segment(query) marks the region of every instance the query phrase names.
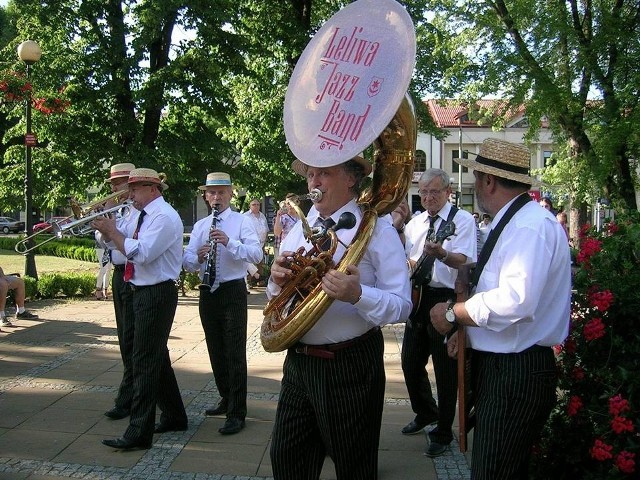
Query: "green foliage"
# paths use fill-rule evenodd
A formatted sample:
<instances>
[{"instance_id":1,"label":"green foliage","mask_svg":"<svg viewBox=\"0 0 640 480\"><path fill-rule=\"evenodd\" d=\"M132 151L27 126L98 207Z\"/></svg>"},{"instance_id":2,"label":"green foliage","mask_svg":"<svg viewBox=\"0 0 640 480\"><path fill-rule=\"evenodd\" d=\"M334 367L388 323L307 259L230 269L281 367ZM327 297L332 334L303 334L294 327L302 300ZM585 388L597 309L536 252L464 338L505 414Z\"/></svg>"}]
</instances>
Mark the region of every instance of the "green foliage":
<instances>
[{"instance_id":1,"label":"green foliage","mask_svg":"<svg viewBox=\"0 0 640 480\"><path fill-rule=\"evenodd\" d=\"M38 293L37 280L34 278L26 275L21 277L24 281L25 285L25 298L35 298Z\"/></svg>"},{"instance_id":2,"label":"green foliage","mask_svg":"<svg viewBox=\"0 0 640 480\"><path fill-rule=\"evenodd\" d=\"M95 241L89 238L71 237L66 237L61 239L48 241L37 247L37 254L66 258L90 262L97 262L95 250ZM0 249L10 250L14 250L16 243L22 238L6 237L0 237ZM42 234L35 237L36 242L41 242L52 237L46 234Z\"/></svg>"},{"instance_id":3,"label":"green foliage","mask_svg":"<svg viewBox=\"0 0 640 480\"><path fill-rule=\"evenodd\" d=\"M190 290L192 290L196 288L201 282L199 277L197 273L191 272L185 272L184 283L185 286Z\"/></svg>"},{"instance_id":4,"label":"green foliage","mask_svg":"<svg viewBox=\"0 0 640 480\"><path fill-rule=\"evenodd\" d=\"M640 216L637 212L605 225L602 232L584 229L576 259L577 265L574 281L570 333L558 354L561 397L544 430L542 440L535 454L531 478L543 480L551 478L562 480L582 479L589 480L638 478L640 470L640 385L640 334L638 328L640 304Z\"/></svg>"},{"instance_id":5,"label":"green foliage","mask_svg":"<svg viewBox=\"0 0 640 480\"><path fill-rule=\"evenodd\" d=\"M81 273L49 273L41 275L37 283L38 293L41 298L55 298L56 296L63 295L67 297L84 296L90 295L95 290L96 278L95 274Z\"/></svg>"}]
</instances>

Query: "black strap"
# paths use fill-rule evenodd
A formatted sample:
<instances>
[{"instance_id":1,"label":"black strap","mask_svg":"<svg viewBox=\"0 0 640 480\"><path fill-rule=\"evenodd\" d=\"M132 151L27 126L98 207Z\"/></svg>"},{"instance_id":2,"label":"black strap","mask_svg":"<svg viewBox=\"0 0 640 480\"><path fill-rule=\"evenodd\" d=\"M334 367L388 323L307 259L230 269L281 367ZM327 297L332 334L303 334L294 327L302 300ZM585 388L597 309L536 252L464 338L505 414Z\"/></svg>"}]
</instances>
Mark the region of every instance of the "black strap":
<instances>
[{"instance_id":1,"label":"black strap","mask_svg":"<svg viewBox=\"0 0 640 480\"><path fill-rule=\"evenodd\" d=\"M514 215L518 211L532 199L528 193L523 193L513 202L495 227L491 230L479 255L478 260L471 279L471 288L476 286L481 273L490 257L493 249L502 231Z\"/></svg>"},{"instance_id":2,"label":"black strap","mask_svg":"<svg viewBox=\"0 0 640 480\"><path fill-rule=\"evenodd\" d=\"M417 285L421 286L427 284L431 281L433 271L433 267L435 262L435 257L427 254L423 247L423 252L421 256L417 261L410 279ZM447 224L451 223L455 215L458 211L457 207L452 205L450 212L446 220L441 221L438 231L439 233ZM430 240L427 235L425 239L425 247Z\"/></svg>"}]
</instances>

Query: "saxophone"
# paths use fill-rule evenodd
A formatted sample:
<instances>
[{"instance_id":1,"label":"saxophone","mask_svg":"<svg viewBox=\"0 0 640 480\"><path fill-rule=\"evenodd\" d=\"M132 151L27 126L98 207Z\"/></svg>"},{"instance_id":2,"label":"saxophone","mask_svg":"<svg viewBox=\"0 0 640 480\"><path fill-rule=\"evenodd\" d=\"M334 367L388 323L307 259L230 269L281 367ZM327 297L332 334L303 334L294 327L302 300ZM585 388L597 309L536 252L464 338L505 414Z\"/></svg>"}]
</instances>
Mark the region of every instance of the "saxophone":
<instances>
[{"instance_id":1,"label":"saxophone","mask_svg":"<svg viewBox=\"0 0 640 480\"><path fill-rule=\"evenodd\" d=\"M209 232L209 250L205 256L206 266L202 283L198 287L199 290L212 292L216 290L219 285L219 280L216 275L217 251L217 241L211 239L211 233L217 228L217 224L219 220L219 204L214 204L212 208L212 220Z\"/></svg>"}]
</instances>

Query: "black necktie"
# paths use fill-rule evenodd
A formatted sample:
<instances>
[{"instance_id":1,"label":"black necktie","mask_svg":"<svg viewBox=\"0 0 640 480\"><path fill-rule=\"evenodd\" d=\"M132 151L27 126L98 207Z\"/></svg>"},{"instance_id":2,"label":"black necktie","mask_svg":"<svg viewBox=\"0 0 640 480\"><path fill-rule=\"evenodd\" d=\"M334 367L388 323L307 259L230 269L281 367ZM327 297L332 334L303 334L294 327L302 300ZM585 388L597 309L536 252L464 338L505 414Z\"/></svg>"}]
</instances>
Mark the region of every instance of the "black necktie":
<instances>
[{"instance_id":1,"label":"black necktie","mask_svg":"<svg viewBox=\"0 0 640 480\"><path fill-rule=\"evenodd\" d=\"M336 224L335 223L330 216L329 218L325 219L326 220L319 219L319 223L322 224L325 229L328 230L334 226ZM329 237L322 243L320 247L323 251L328 251L331 246L331 238Z\"/></svg>"},{"instance_id":2,"label":"black necktie","mask_svg":"<svg viewBox=\"0 0 640 480\"><path fill-rule=\"evenodd\" d=\"M429 224L427 234L425 240L424 248L426 248L428 242L430 242L434 234L435 228L435 223L438 217L437 215L435 216L429 216Z\"/></svg>"}]
</instances>

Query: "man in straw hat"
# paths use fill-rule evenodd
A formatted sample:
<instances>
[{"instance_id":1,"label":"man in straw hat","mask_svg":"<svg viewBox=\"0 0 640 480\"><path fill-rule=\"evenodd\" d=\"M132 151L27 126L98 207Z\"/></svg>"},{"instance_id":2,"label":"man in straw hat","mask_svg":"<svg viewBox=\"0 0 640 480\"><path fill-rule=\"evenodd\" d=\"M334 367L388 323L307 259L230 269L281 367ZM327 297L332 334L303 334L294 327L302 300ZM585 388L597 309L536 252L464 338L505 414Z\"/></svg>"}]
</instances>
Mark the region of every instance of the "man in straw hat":
<instances>
[{"instance_id":1,"label":"man in straw hat","mask_svg":"<svg viewBox=\"0 0 640 480\"><path fill-rule=\"evenodd\" d=\"M179 214L162 198L162 192L168 188L157 172L147 168L132 169L128 179L129 197L138 213L135 223L131 222L119 229L114 219L103 217L94 220L92 225L100 231L109 245L121 252L126 258L124 277L133 293L133 385L134 389L129 426L121 438L103 440L103 444L118 449L150 448L154 434L169 431L182 431L187 429L187 417L169 355L167 344L178 300L176 280L180 274L182 259L183 226ZM161 409L160 423L155 425L156 405Z\"/></svg>"},{"instance_id":2,"label":"man in straw hat","mask_svg":"<svg viewBox=\"0 0 640 480\"><path fill-rule=\"evenodd\" d=\"M134 323L132 299L132 291L124 280L124 268L127 257L117 249L111 249L103 242L102 233L96 229L95 234L96 242L109 252L114 271L112 282L112 289L117 330L120 352L123 364L123 375L113 407L104 414L108 417L115 420L124 418L129 415L133 394L133 368L132 364L133 342L133 329ZM104 181L110 183L112 193L127 191L126 197L128 197L128 183L129 173L136 168L131 162L111 165L109 178ZM123 229L133 220L134 229L138 215L128 210L121 215L116 216L116 226ZM105 205L105 209L116 204L114 200L113 205ZM120 202L124 199L116 199Z\"/></svg>"},{"instance_id":3,"label":"man in straw hat","mask_svg":"<svg viewBox=\"0 0 640 480\"><path fill-rule=\"evenodd\" d=\"M296 346L289 349L284 365L283 377L272 437L271 460L275 479L319 478L326 454L333 459L338 479L377 479L378 446L384 398L385 380L381 326L404 321L410 313L411 301L404 249L395 228L388 221L377 221L366 251L358 265L349 265L345 274L332 269L322 278L322 290L335 301ZM340 164L326 167L309 166L296 159L291 167L305 177L309 191L319 189L323 196L310 210L307 218L311 226L322 223L326 229L346 212L355 215L355 227L338 229L335 234L348 246L356 234L363 215L357 203L362 181L371 171L371 165L361 156ZM288 234L272 267L268 288L269 297L277 295L292 273L289 264L292 253L302 246L308 250L311 246L304 237L302 225L299 221ZM337 264L345 253L345 247L339 243L333 259Z\"/></svg>"},{"instance_id":4,"label":"man in straw hat","mask_svg":"<svg viewBox=\"0 0 640 480\"><path fill-rule=\"evenodd\" d=\"M248 314L245 278L246 274L246 263L260 263L263 253L259 238L251 219L240 213L231 210L230 204L234 192L229 174L221 172L207 174L206 183L198 188L204 191L205 199L215 212L195 223L187 248L183 256L183 265L186 270L199 272L201 280L209 282L200 286L199 310L216 385L221 398L217 406L209 408L204 413L209 416L226 415L226 421L219 431L223 435L239 433L244 427L247 410L247 372L246 345Z\"/></svg>"},{"instance_id":5,"label":"man in straw hat","mask_svg":"<svg viewBox=\"0 0 640 480\"><path fill-rule=\"evenodd\" d=\"M531 154L526 147L495 139L486 139L475 159L455 159L458 163L474 169L475 187L479 208L493 217L492 229L480 254L472 280L472 296L465 302L436 304L431 311L431 322L443 334L450 332L456 324L465 325L473 355L476 420L472 457L472 478L479 480L526 478L531 449L556 401L557 374L552 346L562 343L568 332L570 308L570 256L565 234L553 216L531 200L527 192L536 181L529 174Z\"/></svg>"},{"instance_id":6,"label":"man in straw hat","mask_svg":"<svg viewBox=\"0 0 640 480\"><path fill-rule=\"evenodd\" d=\"M421 204L425 210L406 225L405 234L412 246L409 257L411 265L432 261L432 267L424 273L422 268L417 268L413 276L414 286L414 310L405 328L402 349L402 368L411 404L415 417L401 430L404 435L420 434L426 426L437 422L436 426L428 432L429 445L425 453L432 458L445 453L453 439L452 426L455 418L457 397L457 361L448 356L445 338L432 327L429 318L429 311L436 303L455 299L454 286L460 266L477 261L477 227L471 213L453 206L448 200L452 192L449 174L443 170L434 168L425 170L418 181ZM426 366L431 358L437 387L437 405L434 399ZM455 226L455 236L442 237L441 241L435 241L452 222Z\"/></svg>"}]
</instances>

